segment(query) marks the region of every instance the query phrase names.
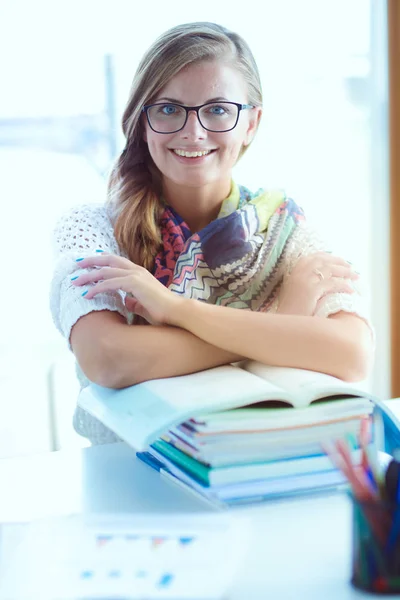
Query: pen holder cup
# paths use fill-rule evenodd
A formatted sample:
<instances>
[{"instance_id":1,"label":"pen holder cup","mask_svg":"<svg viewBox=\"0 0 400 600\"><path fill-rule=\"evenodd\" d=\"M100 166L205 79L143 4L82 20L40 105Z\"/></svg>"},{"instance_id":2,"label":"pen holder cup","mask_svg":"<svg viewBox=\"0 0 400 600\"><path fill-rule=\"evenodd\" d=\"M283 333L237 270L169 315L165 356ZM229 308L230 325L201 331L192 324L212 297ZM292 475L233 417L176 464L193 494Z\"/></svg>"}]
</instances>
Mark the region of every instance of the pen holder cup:
<instances>
[{"instance_id":1,"label":"pen holder cup","mask_svg":"<svg viewBox=\"0 0 400 600\"><path fill-rule=\"evenodd\" d=\"M395 505L379 500L375 502L361 502L351 495L352 505L352 576L351 583L357 588L374 593L385 594L400 594L400 505Z\"/></svg>"}]
</instances>

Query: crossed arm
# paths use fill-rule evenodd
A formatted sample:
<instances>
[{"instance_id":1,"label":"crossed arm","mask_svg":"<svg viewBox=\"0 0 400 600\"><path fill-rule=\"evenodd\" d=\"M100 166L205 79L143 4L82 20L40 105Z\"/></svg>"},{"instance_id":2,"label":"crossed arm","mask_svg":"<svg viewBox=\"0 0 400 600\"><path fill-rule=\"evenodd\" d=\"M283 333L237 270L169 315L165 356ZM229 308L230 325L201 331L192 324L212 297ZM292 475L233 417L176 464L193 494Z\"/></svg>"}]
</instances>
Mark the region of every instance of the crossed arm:
<instances>
[{"instance_id":1,"label":"crossed arm","mask_svg":"<svg viewBox=\"0 0 400 600\"><path fill-rule=\"evenodd\" d=\"M325 296L336 292L353 293L351 282L358 277L346 261L325 253L315 253L298 260L280 294L279 314L272 314L212 305L200 301L183 298L167 289L145 269L120 256L105 253L80 260L80 267L91 269L73 280L73 285L83 290L87 301L104 292L125 291L128 295L124 301L128 309L143 317L150 325L129 326L121 315L109 311L93 312L79 319L72 329L71 346L83 371L89 379L107 387L120 388L151 379L181 375L248 358L272 365L294 367L324 372L348 381L359 381L367 376L372 363L373 343L370 328L363 319L353 313L340 311L327 318L316 316L319 304ZM321 274L321 268L327 277L318 278L315 273Z\"/></svg>"},{"instance_id":2,"label":"crossed arm","mask_svg":"<svg viewBox=\"0 0 400 600\"><path fill-rule=\"evenodd\" d=\"M159 325L148 326L144 325L129 326L120 314L108 311L92 312L78 320L71 332L71 344L75 355L83 371L90 380L107 387L120 388L151 379L182 375L247 358L252 358L272 365L297 367L324 372L348 381L362 380L367 376L372 359L372 343L370 330L364 321L355 315L342 312L327 319L292 315L273 315L213 306L189 300L181 312L182 325L186 327Z\"/></svg>"}]
</instances>

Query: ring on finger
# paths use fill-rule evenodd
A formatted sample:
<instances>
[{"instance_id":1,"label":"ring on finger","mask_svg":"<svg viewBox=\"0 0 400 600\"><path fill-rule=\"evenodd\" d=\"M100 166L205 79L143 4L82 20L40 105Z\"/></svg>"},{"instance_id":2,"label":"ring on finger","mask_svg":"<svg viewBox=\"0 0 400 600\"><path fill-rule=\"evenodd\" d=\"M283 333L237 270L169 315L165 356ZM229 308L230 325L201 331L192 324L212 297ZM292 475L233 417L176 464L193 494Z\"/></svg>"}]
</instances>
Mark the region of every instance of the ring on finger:
<instances>
[{"instance_id":1,"label":"ring on finger","mask_svg":"<svg viewBox=\"0 0 400 600\"><path fill-rule=\"evenodd\" d=\"M315 268L314 270L313 268L313 273L319 277L320 281L324 280L325 278L323 274L319 269Z\"/></svg>"}]
</instances>

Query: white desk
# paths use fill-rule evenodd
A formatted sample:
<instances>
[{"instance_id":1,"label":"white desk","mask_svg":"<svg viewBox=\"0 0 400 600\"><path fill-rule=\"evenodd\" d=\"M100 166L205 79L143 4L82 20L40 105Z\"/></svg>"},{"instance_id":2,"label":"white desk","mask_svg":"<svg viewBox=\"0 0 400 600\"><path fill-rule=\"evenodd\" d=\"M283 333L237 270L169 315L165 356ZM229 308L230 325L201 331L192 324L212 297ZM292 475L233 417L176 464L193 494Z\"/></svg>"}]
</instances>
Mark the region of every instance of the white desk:
<instances>
[{"instance_id":1,"label":"white desk","mask_svg":"<svg viewBox=\"0 0 400 600\"><path fill-rule=\"evenodd\" d=\"M161 479L158 474L136 459L134 451L124 443L82 449L77 451L63 451L36 457L0 460L0 521L14 521L53 515L63 515L79 512L87 513L100 512L203 512L212 510L200 500L169 482ZM242 509L254 519L256 534L255 542L250 551L229 600L347 600L372 596L360 593L350 586L350 504L344 495L335 494L269 503L251 509Z\"/></svg>"}]
</instances>

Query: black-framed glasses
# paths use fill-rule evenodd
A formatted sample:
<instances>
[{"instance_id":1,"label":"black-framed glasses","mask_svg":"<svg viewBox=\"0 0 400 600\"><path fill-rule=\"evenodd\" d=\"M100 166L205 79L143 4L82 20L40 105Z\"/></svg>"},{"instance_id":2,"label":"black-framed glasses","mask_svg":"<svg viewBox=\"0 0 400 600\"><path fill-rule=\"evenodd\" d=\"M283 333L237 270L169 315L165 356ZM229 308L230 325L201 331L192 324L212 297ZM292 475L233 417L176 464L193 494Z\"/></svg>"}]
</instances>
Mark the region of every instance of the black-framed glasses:
<instances>
[{"instance_id":1,"label":"black-framed glasses","mask_svg":"<svg viewBox=\"0 0 400 600\"><path fill-rule=\"evenodd\" d=\"M254 108L253 105L230 102L210 102L197 106L188 106L172 103L162 102L144 106L142 110L146 115L150 127L154 132L162 134L169 134L178 132L184 128L188 119L189 111L195 111L202 127L208 131L213 132L226 132L235 128L238 122L241 110L250 109Z\"/></svg>"}]
</instances>

